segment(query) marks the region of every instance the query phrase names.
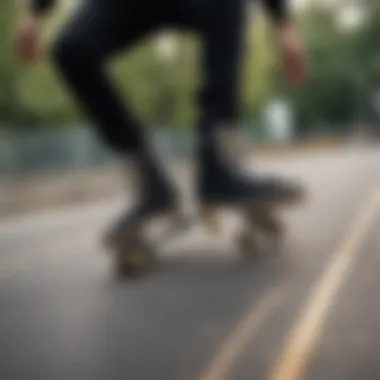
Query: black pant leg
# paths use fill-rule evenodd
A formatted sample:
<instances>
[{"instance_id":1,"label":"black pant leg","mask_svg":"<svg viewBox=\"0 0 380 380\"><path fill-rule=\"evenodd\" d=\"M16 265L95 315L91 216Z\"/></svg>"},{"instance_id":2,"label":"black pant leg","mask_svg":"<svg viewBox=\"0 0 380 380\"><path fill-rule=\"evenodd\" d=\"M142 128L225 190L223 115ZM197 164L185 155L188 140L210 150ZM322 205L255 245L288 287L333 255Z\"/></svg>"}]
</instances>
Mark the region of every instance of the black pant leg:
<instances>
[{"instance_id":1,"label":"black pant leg","mask_svg":"<svg viewBox=\"0 0 380 380\"><path fill-rule=\"evenodd\" d=\"M158 1L154 0L84 0L83 4L63 30L53 48L53 57L56 65L73 94L97 128L99 133L113 149L121 153L126 153L142 144L142 133L139 122L122 101L116 89L111 85L105 69L105 60L109 55L129 47L138 40L159 26L161 18L160 9L157 5Z\"/></svg>"},{"instance_id":2,"label":"black pant leg","mask_svg":"<svg viewBox=\"0 0 380 380\"><path fill-rule=\"evenodd\" d=\"M238 118L241 98L240 77L242 58L242 53L245 25L244 9L245 5L244 0L204 0L208 2L206 13L202 17L203 24L200 29L203 45L202 69L203 75L200 95L199 99L201 128L208 128L217 123L234 123Z\"/></svg>"}]
</instances>

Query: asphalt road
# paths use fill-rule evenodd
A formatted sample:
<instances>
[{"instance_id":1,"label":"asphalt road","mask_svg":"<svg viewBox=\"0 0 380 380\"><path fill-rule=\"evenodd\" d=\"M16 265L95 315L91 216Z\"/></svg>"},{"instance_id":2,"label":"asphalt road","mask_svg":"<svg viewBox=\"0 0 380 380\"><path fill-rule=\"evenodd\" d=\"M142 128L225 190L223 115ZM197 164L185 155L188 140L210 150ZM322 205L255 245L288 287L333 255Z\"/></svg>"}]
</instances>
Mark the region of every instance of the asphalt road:
<instances>
[{"instance_id":1,"label":"asphalt road","mask_svg":"<svg viewBox=\"0 0 380 380\"><path fill-rule=\"evenodd\" d=\"M0 379L5 380L225 380L261 379L266 380L378 380L380 376L380 305L378 296L380 260L380 150L366 148L354 148L334 153L312 153L290 158L281 157L254 163L263 170L299 178L307 184L310 192L309 203L287 215L288 233L278 250L267 250L252 261L243 260L234 249L232 216L226 216L223 233L213 237L199 227L187 233L160 252L161 266L148 277L137 280L118 281L113 275L110 261L99 243L99 235L118 211L122 200L113 200L98 204L0 221Z\"/></svg>"}]
</instances>

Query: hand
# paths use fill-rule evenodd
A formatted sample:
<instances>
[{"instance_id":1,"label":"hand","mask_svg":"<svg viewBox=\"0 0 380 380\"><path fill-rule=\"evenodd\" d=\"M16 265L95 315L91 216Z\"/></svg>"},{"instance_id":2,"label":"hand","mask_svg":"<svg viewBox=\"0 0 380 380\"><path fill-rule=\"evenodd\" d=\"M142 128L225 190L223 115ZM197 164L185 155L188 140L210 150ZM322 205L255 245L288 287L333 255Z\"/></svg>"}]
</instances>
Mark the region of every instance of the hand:
<instances>
[{"instance_id":1,"label":"hand","mask_svg":"<svg viewBox=\"0 0 380 380\"><path fill-rule=\"evenodd\" d=\"M292 25L287 24L279 27L277 38L283 67L288 81L292 86L297 86L302 85L306 75L306 59L301 41L299 40L298 35L295 29Z\"/></svg>"},{"instance_id":2,"label":"hand","mask_svg":"<svg viewBox=\"0 0 380 380\"><path fill-rule=\"evenodd\" d=\"M15 41L15 48L16 54L19 59L24 62L29 63L36 61L40 56L41 30L41 20L38 16L29 14L21 20L21 24L16 32Z\"/></svg>"}]
</instances>

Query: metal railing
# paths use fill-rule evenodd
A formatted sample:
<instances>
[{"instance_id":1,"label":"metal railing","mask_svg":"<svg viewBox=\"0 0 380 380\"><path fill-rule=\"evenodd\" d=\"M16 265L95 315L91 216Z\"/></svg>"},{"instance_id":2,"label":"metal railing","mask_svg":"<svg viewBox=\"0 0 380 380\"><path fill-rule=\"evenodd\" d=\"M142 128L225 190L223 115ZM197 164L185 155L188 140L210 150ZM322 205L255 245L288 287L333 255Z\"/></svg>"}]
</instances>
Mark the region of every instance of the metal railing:
<instances>
[{"instance_id":1,"label":"metal railing","mask_svg":"<svg viewBox=\"0 0 380 380\"><path fill-rule=\"evenodd\" d=\"M74 128L76 129L56 130L49 129L29 132L0 131L0 175L15 174L26 174L35 172L83 169L90 169L114 163L114 157L96 137L90 128ZM195 146L195 137L194 130L169 131L159 130L154 133L154 141L160 153L167 158L174 159L185 159L191 155ZM263 132L263 128L255 128L248 124L246 127L240 128L239 133L247 143L272 140ZM297 136L293 138L305 138L305 136Z\"/></svg>"}]
</instances>

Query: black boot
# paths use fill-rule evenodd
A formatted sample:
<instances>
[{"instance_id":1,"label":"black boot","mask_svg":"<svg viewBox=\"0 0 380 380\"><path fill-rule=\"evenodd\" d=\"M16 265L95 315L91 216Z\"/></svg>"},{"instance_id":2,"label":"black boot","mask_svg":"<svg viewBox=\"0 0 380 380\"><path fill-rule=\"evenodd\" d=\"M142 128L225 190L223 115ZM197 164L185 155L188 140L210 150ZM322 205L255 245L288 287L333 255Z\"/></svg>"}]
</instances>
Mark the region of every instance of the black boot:
<instances>
[{"instance_id":1,"label":"black boot","mask_svg":"<svg viewBox=\"0 0 380 380\"><path fill-rule=\"evenodd\" d=\"M114 245L121 239L123 239L131 232L135 231L145 222L154 217L173 211L177 205L177 195L176 190L166 174L164 169L151 149L145 149L136 152L132 160L132 165L138 182L137 187L135 206L123 214L121 218L112 226L106 237L106 243Z\"/></svg>"},{"instance_id":2,"label":"black boot","mask_svg":"<svg viewBox=\"0 0 380 380\"><path fill-rule=\"evenodd\" d=\"M303 194L302 187L297 183L289 181L284 181L277 178L265 178L246 173L236 164L237 158L231 151L231 134L226 131L219 131L219 135L215 134L204 137L200 144L199 157L198 182L198 193L201 203L208 204L246 205L275 204L290 203L299 199Z\"/></svg>"}]
</instances>

